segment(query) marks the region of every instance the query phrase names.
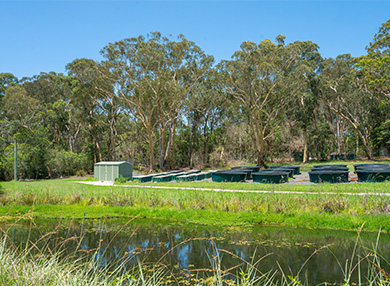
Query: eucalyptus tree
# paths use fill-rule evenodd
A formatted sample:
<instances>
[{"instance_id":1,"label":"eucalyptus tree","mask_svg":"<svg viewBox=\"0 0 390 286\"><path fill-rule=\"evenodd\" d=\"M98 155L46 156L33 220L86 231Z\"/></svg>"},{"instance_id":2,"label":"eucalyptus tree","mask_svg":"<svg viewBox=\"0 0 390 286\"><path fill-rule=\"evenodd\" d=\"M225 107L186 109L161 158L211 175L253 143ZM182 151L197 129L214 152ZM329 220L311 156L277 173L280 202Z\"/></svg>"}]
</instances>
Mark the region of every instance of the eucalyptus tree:
<instances>
[{"instance_id":1,"label":"eucalyptus tree","mask_svg":"<svg viewBox=\"0 0 390 286\"><path fill-rule=\"evenodd\" d=\"M29 78L24 78L20 81L23 86L26 90L29 95L34 98L38 100L44 104L48 104L56 102L58 100L62 100L66 101L70 96L72 91L70 87L70 83L69 78L60 73L51 72L47 73L42 72L38 75L33 76Z\"/></svg>"},{"instance_id":2,"label":"eucalyptus tree","mask_svg":"<svg viewBox=\"0 0 390 286\"><path fill-rule=\"evenodd\" d=\"M243 42L239 51L235 52L231 60L221 62L221 68L225 73L226 87L226 91L234 97L249 127L254 144L254 148L257 156L257 163L260 165L265 165L265 160L264 156L266 140L272 137L274 133L280 126L285 114L286 108L293 98L296 88L293 83L293 77L291 71L296 60L297 55L290 52L288 48L284 45L284 36L277 36L277 44L273 43L269 40L266 40L257 45L253 42Z\"/></svg>"},{"instance_id":3,"label":"eucalyptus tree","mask_svg":"<svg viewBox=\"0 0 390 286\"><path fill-rule=\"evenodd\" d=\"M0 73L0 101L1 103L1 99L4 97L6 89L9 86L14 85L18 83L18 79L11 73Z\"/></svg>"},{"instance_id":4,"label":"eucalyptus tree","mask_svg":"<svg viewBox=\"0 0 390 286\"><path fill-rule=\"evenodd\" d=\"M101 141L100 136L103 132L102 127L99 107L97 103L97 94L94 88L96 81L96 77L98 73L95 61L87 59L77 59L66 65L68 75L72 77L72 95L67 105L74 111L69 119L71 121L77 124L78 126L79 133L84 131L86 136L90 151L93 155L93 161L96 162L102 161ZM102 82L98 82L98 85L103 85L103 89L106 83Z\"/></svg>"},{"instance_id":5,"label":"eucalyptus tree","mask_svg":"<svg viewBox=\"0 0 390 286\"><path fill-rule=\"evenodd\" d=\"M357 58L356 65L360 73L361 79L360 85L369 92L373 93L381 97L386 103L388 105L390 101L390 19L380 25L378 33L376 33L373 40L367 47L368 54Z\"/></svg>"},{"instance_id":6,"label":"eucalyptus tree","mask_svg":"<svg viewBox=\"0 0 390 286\"><path fill-rule=\"evenodd\" d=\"M187 120L192 128L189 145L189 157L190 165L192 165L193 143L198 141L197 139L198 135L201 136L201 156L203 165L207 165L209 162L209 156L212 146L211 138L223 117L226 115L226 110L230 103L228 96L224 91L222 73L216 69L214 67L208 71L204 77L190 93L187 105Z\"/></svg>"},{"instance_id":7,"label":"eucalyptus tree","mask_svg":"<svg viewBox=\"0 0 390 286\"><path fill-rule=\"evenodd\" d=\"M146 131L146 138L149 148L149 170L154 169L154 144L159 141L159 149L160 167L164 168L173 145L176 126L179 118L184 110L184 105L189 92L212 64L213 58L204 54L201 49L182 35L178 37L180 41L174 41L162 36L159 32L155 32L145 37L129 38L113 43L108 44L101 52L105 60L104 65L109 69L110 73L106 78L114 88L115 95L123 100L125 110L142 123ZM168 131L168 140L164 139Z\"/></svg>"},{"instance_id":8,"label":"eucalyptus tree","mask_svg":"<svg viewBox=\"0 0 390 286\"><path fill-rule=\"evenodd\" d=\"M42 106L41 114L42 118L42 124L48 131L48 137L51 142L53 142L57 149L67 148L68 147L72 149L73 144L70 144L70 136L71 132L69 122L69 118L71 111L68 105L72 91L71 84L71 79L62 74L58 74L54 72L42 73L29 78L23 78L21 81L22 86L30 97L36 99Z\"/></svg>"},{"instance_id":9,"label":"eucalyptus tree","mask_svg":"<svg viewBox=\"0 0 390 286\"><path fill-rule=\"evenodd\" d=\"M363 90L358 89L358 79L353 66L354 61L349 54L339 56L335 59L326 59L321 65L321 71L319 87L321 100L336 116L336 123L341 119L346 121L349 125L356 133L365 147L365 151L368 159L371 159L370 139L371 133L373 127L372 122L372 111L377 104L376 98L371 94Z\"/></svg>"},{"instance_id":10,"label":"eucalyptus tree","mask_svg":"<svg viewBox=\"0 0 390 286\"><path fill-rule=\"evenodd\" d=\"M289 52L296 55L294 64L291 71L291 75L294 79L292 88L296 90L295 100L293 100L289 106L288 113L287 112L289 119L294 121L302 130L303 136L303 162L308 162L308 145L309 138L308 134L316 119L316 112L318 109L318 86L317 88L319 66L322 60L318 45L310 41L297 41L288 45Z\"/></svg>"},{"instance_id":11,"label":"eucalyptus tree","mask_svg":"<svg viewBox=\"0 0 390 286\"><path fill-rule=\"evenodd\" d=\"M15 136L18 138L19 146L19 157L18 166L19 172L30 178L42 178L46 172L45 163L47 159L48 149L49 144L43 147L43 142L47 143L48 131L45 127L44 120L45 107L43 103L33 95L28 93L25 86L21 84L17 84L13 80L13 84L6 86L3 100L1 104L1 126L0 130L1 136L1 141L4 142L2 160L4 178L10 178L13 168L13 145L11 145Z\"/></svg>"},{"instance_id":12,"label":"eucalyptus tree","mask_svg":"<svg viewBox=\"0 0 390 286\"><path fill-rule=\"evenodd\" d=\"M18 152L19 156L18 165L19 175L22 174L23 178L44 178L48 175L46 164L49 156L50 142L48 138L49 134L48 130L44 124L44 117L45 109L44 104L37 99L29 95L26 90L22 85L17 85L6 88L5 97L3 102L5 113L1 128L5 130L4 134L10 144L15 135L18 139ZM4 151L5 159L5 170L8 178L10 177L13 169L13 146L9 144Z\"/></svg>"},{"instance_id":13,"label":"eucalyptus tree","mask_svg":"<svg viewBox=\"0 0 390 286\"><path fill-rule=\"evenodd\" d=\"M9 144L9 140L8 136L9 132L10 131L5 128L6 123L5 118L5 114L6 110L3 101L2 101L5 95L6 91L7 88L13 86L17 85L18 81L18 80L13 74L9 73L0 73L0 125L4 128L0 128L0 181L3 176L2 171L3 170L2 166L4 159L4 154L3 154L5 147Z\"/></svg>"},{"instance_id":14,"label":"eucalyptus tree","mask_svg":"<svg viewBox=\"0 0 390 286\"><path fill-rule=\"evenodd\" d=\"M358 83L359 88L371 94L377 101L378 107L377 105L375 120L373 120L372 125L375 126L372 139L373 146L378 147L385 147L389 148L390 144L388 140L386 140L390 131L388 122L389 122L388 118L390 117L390 19L381 25L378 32L375 35L372 42L367 47L367 54L356 59L355 64L359 80Z\"/></svg>"},{"instance_id":15,"label":"eucalyptus tree","mask_svg":"<svg viewBox=\"0 0 390 286\"><path fill-rule=\"evenodd\" d=\"M24 130L31 130L40 126L42 121L42 113L43 109L42 102L35 98L30 96L27 92L24 87L20 85L16 85L8 88L5 93L5 97L3 101L3 107L5 111L5 118L10 124L6 127L3 125L4 128L10 129L13 134L22 132Z\"/></svg>"},{"instance_id":16,"label":"eucalyptus tree","mask_svg":"<svg viewBox=\"0 0 390 286\"><path fill-rule=\"evenodd\" d=\"M79 116L84 124L84 128L90 138L90 142L93 147L94 159L94 163L102 160L101 140L104 140L107 151L105 156L107 161L116 160L116 156L115 147L117 147L118 130L117 131L118 119L122 112L121 101L114 95L114 89L106 79L108 71L103 65L90 59L77 59L66 66L70 76L74 77L72 102L78 106L79 111ZM104 131L108 128L108 132Z\"/></svg>"}]
</instances>

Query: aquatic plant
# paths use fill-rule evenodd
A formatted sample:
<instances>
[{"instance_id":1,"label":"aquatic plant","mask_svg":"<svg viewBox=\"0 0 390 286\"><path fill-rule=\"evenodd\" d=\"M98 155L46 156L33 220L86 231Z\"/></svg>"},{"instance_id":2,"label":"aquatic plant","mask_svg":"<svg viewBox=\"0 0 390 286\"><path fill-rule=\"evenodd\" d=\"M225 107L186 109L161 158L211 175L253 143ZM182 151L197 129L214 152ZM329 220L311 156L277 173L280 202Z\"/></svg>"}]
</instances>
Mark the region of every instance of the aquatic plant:
<instances>
[{"instance_id":1,"label":"aquatic plant","mask_svg":"<svg viewBox=\"0 0 390 286\"><path fill-rule=\"evenodd\" d=\"M210 267L202 269L190 269L180 270L171 265L167 265L162 262L164 257L177 248L193 240L204 240L200 238L186 240L170 248L158 261L151 263L146 262L138 254L145 250L140 249L131 253L122 250L118 251L118 259L109 263L104 261L103 241L100 240L99 246L95 249L86 250L80 247L83 236L83 229L79 235L69 235L59 240L56 235L60 228L55 227L51 232L45 233L36 241L31 241L29 232L22 244L15 244L9 234L10 230L2 230L3 236L0 242L0 285L96 285L121 286L125 285L138 286L188 285L221 286L229 285L244 286L256 285L261 286L296 286L311 285L307 278L302 276L303 270L312 257L321 251L330 251L338 263L344 277L343 281L329 283L325 281L322 285L338 285L342 286L363 285L379 286L390 285L390 275L384 270L383 263L388 267L390 263L377 252L380 235L379 231L375 245L370 248L363 247L365 251L362 255L358 255L357 248L363 246L360 235L361 227L357 235L354 248L349 259L344 262L339 260L337 256L327 245L318 248L309 255L297 272L287 271L276 261L274 270L262 272L259 266L264 259L271 257L272 253L267 254L256 260L247 261L235 253L214 247L214 251L209 254ZM238 261L235 266L225 269L223 259ZM31 228L37 227L34 220L26 214L26 218L30 223ZM71 252L65 252L66 248L75 249ZM106 243L109 245L116 235ZM367 263L369 267L362 267L363 263ZM136 229L129 236L135 235ZM130 264L130 260L138 262ZM362 269L368 269L365 274Z\"/></svg>"}]
</instances>

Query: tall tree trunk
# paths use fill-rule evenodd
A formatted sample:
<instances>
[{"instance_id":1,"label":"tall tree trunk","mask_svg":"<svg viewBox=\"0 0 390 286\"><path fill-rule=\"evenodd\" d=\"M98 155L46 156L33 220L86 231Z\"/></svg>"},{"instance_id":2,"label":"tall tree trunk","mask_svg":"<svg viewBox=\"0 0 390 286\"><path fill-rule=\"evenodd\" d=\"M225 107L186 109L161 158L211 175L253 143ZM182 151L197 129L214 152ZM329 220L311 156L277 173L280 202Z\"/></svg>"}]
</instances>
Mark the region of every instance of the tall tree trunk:
<instances>
[{"instance_id":1,"label":"tall tree trunk","mask_svg":"<svg viewBox=\"0 0 390 286\"><path fill-rule=\"evenodd\" d=\"M204 165L207 164L208 160L207 159L208 156L207 151L207 129L208 117L206 117L205 120L203 128L203 163Z\"/></svg>"},{"instance_id":2,"label":"tall tree trunk","mask_svg":"<svg viewBox=\"0 0 390 286\"><path fill-rule=\"evenodd\" d=\"M265 141L263 137L264 136L260 136L257 148L257 165L266 168L268 168L268 166L265 161L264 158L264 145Z\"/></svg>"},{"instance_id":3,"label":"tall tree trunk","mask_svg":"<svg viewBox=\"0 0 390 286\"><path fill-rule=\"evenodd\" d=\"M208 133L207 138L209 138L213 135L214 127L215 117L213 115L211 122L210 121L210 126L209 135ZM208 165L210 163L210 159L209 152L210 151L206 150L207 161L206 161Z\"/></svg>"},{"instance_id":4,"label":"tall tree trunk","mask_svg":"<svg viewBox=\"0 0 390 286\"><path fill-rule=\"evenodd\" d=\"M171 150L170 154L175 154L176 146L176 140L175 142L176 136L175 138L176 130L176 122L173 128L172 135L171 145L171 149L169 150ZM171 169L173 167L172 164L172 160L170 160L170 165ZM168 159L170 158L172 157L168 157Z\"/></svg>"},{"instance_id":5,"label":"tall tree trunk","mask_svg":"<svg viewBox=\"0 0 390 286\"><path fill-rule=\"evenodd\" d=\"M253 136L257 158L257 165L266 168L268 167L264 159L264 134L265 130L264 129L261 121L257 121L257 118L254 118L250 117L250 127L253 133ZM256 125L259 124L259 126Z\"/></svg>"},{"instance_id":6,"label":"tall tree trunk","mask_svg":"<svg viewBox=\"0 0 390 286\"><path fill-rule=\"evenodd\" d=\"M73 153L73 149L72 138L71 134L69 132L69 143L70 153Z\"/></svg>"},{"instance_id":7,"label":"tall tree trunk","mask_svg":"<svg viewBox=\"0 0 390 286\"><path fill-rule=\"evenodd\" d=\"M59 132L58 128L57 123L54 124L55 132L55 136L54 140L56 145L56 149L58 152L59 148Z\"/></svg>"},{"instance_id":8,"label":"tall tree trunk","mask_svg":"<svg viewBox=\"0 0 390 286\"><path fill-rule=\"evenodd\" d=\"M152 127L150 123L149 126L147 128L148 139L149 147L149 172L153 171L154 166L154 162L153 141L153 136Z\"/></svg>"},{"instance_id":9,"label":"tall tree trunk","mask_svg":"<svg viewBox=\"0 0 390 286\"><path fill-rule=\"evenodd\" d=\"M341 147L340 149L341 143L340 126L340 121L337 115L336 116L336 121L337 137L337 154L340 155L341 153Z\"/></svg>"},{"instance_id":10,"label":"tall tree trunk","mask_svg":"<svg viewBox=\"0 0 390 286\"><path fill-rule=\"evenodd\" d=\"M359 152L359 136L356 136L356 152L355 150L356 156L357 156Z\"/></svg>"},{"instance_id":11,"label":"tall tree trunk","mask_svg":"<svg viewBox=\"0 0 390 286\"><path fill-rule=\"evenodd\" d=\"M116 147L117 147L116 144L116 135L113 135L112 140L112 152L113 160L115 161L117 160Z\"/></svg>"},{"instance_id":12,"label":"tall tree trunk","mask_svg":"<svg viewBox=\"0 0 390 286\"><path fill-rule=\"evenodd\" d=\"M268 168L268 165L266 164L262 153L257 151L257 165L265 168Z\"/></svg>"},{"instance_id":13,"label":"tall tree trunk","mask_svg":"<svg viewBox=\"0 0 390 286\"><path fill-rule=\"evenodd\" d=\"M102 161L102 158L99 144L96 137L94 137L94 162L97 163Z\"/></svg>"},{"instance_id":14,"label":"tall tree trunk","mask_svg":"<svg viewBox=\"0 0 390 286\"><path fill-rule=\"evenodd\" d=\"M110 161L111 161L111 143L112 139L111 138L111 134L110 134L108 139L107 142L107 160Z\"/></svg>"},{"instance_id":15,"label":"tall tree trunk","mask_svg":"<svg viewBox=\"0 0 390 286\"><path fill-rule=\"evenodd\" d=\"M189 140L189 144L188 157L188 164L190 168L192 168L192 164L193 160L192 162L193 145L193 141L195 125L193 123L192 129Z\"/></svg>"},{"instance_id":16,"label":"tall tree trunk","mask_svg":"<svg viewBox=\"0 0 390 286\"><path fill-rule=\"evenodd\" d=\"M308 163L309 159L308 161L308 139L307 128L305 125L303 128L303 146L304 144L303 153L303 163Z\"/></svg>"},{"instance_id":17,"label":"tall tree trunk","mask_svg":"<svg viewBox=\"0 0 390 286\"><path fill-rule=\"evenodd\" d=\"M115 147L116 130L115 126L116 124L116 114L112 114L109 119L109 123L110 131L107 143L107 151L108 149L107 159L110 161L112 159L116 160Z\"/></svg>"},{"instance_id":18,"label":"tall tree trunk","mask_svg":"<svg viewBox=\"0 0 390 286\"><path fill-rule=\"evenodd\" d=\"M159 146L159 161L160 167L164 172L165 170L164 161L162 152L163 152L164 136L163 131L161 125L159 128L159 140L158 138Z\"/></svg>"},{"instance_id":19,"label":"tall tree trunk","mask_svg":"<svg viewBox=\"0 0 390 286\"><path fill-rule=\"evenodd\" d=\"M365 150L367 157L368 160L372 160L371 151L370 147L369 146L369 141L368 143L365 139L364 142L362 138L361 138L363 142L365 149Z\"/></svg>"},{"instance_id":20,"label":"tall tree trunk","mask_svg":"<svg viewBox=\"0 0 390 286\"><path fill-rule=\"evenodd\" d=\"M172 168L172 164L169 164L170 155L173 151L174 150L175 136L176 123L175 121L171 123L169 127L169 137L163 160L164 160L164 164L165 166L170 165L170 168Z\"/></svg>"},{"instance_id":21,"label":"tall tree trunk","mask_svg":"<svg viewBox=\"0 0 390 286\"><path fill-rule=\"evenodd\" d=\"M333 106L328 105L332 110L346 120L357 133L358 136L361 140L365 148L366 155L368 160L371 160L372 158L371 154L371 150L369 146L369 140L366 139L363 135L358 128L358 126L349 118L343 114L337 111L338 110L332 107Z\"/></svg>"},{"instance_id":22,"label":"tall tree trunk","mask_svg":"<svg viewBox=\"0 0 390 286\"><path fill-rule=\"evenodd\" d=\"M172 128L174 127L170 126L169 129L169 136L167 144L163 158L163 162L164 166L166 166L168 165L168 161L171 148L172 140L172 132L173 134Z\"/></svg>"}]
</instances>

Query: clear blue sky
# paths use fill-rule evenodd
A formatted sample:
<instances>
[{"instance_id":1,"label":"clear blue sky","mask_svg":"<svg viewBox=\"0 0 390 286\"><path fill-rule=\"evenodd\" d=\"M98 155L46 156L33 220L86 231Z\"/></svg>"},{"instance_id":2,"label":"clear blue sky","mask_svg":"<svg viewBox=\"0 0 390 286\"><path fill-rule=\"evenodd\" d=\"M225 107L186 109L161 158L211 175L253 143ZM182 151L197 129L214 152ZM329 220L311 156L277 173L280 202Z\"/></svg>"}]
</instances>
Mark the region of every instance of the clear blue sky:
<instances>
[{"instance_id":1,"label":"clear blue sky","mask_svg":"<svg viewBox=\"0 0 390 286\"><path fill-rule=\"evenodd\" d=\"M77 58L90 58L96 60L102 60L99 52L106 44L129 37L144 35L153 31L160 31L164 35L174 35L183 34L202 48L205 52L214 56L217 62L223 59L229 59L243 41L249 40L258 43L266 39L274 40L278 34L286 34L286 42L310 40L318 44L323 57L335 57L340 54L349 53L356 57L365 53L365 47L372 39L381 24L390 18L390 1L253 1L108 1L76 0L60 1L24 1L16 0L10 1L0 0L0 72L10 72L19 78L52 71L65 73L65 65Z\"/></svg>"}]
</instances>

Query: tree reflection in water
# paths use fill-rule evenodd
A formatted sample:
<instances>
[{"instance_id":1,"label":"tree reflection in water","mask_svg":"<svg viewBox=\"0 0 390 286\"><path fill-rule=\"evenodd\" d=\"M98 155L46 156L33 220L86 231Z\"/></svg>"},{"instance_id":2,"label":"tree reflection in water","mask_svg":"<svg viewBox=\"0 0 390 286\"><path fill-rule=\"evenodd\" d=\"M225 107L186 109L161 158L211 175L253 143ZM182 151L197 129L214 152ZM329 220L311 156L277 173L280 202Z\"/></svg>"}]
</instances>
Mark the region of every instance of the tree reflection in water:
<instances>
[{"instance_id":1,"label":"tree reflection in water","mask_svg":"<svg viewBox=\"0 0 390 286\"><path fill-rule=\"evenodd\" d=\"M279 269L278 263L285 273L294 276L298 273L307 259L311 257L300 273L300 278L312 285L324 282L339 282L343 280L344 276L338 262L344 267L346 262L351 259L357 236L355 232L298 229L275 227L218 228L196 226L164 224L158 222L138 220L130 222L111 220L96 220L86 221L83 226L81 222L61 222L44 220L33 222L37 226L33 227L31 222L20 222L16 224L5 224L1 225L15 245L25 245L27 236L32 242L38 242L38 246L46 244L51 249L65 250L62 255L67 256L73 253L93 255L97 266L103 268L109 265L113 267L125 261L129 269L140 262L146 265L159 263L171 271L177 272L194 273L196 269L211 269L215 261L219 259L221 263L221 270L233 269L239 265L245 270L244 262L255 263L261 259L255 266L263 273ZM358 244L357 254L354 258L356 264L358 255L363 256L363 246L370 248L376 243L377 234L363 233L359 235L362 242ZM384 257L390 257L390 236L382 233L377 251ZM367 263L363 263L360 271L366 274ZM381 265L388 272L389 265ZM326 245L330 247L315 251ZM49 231L54 233L44 237Z\"/></svg>"}]
</instances>

